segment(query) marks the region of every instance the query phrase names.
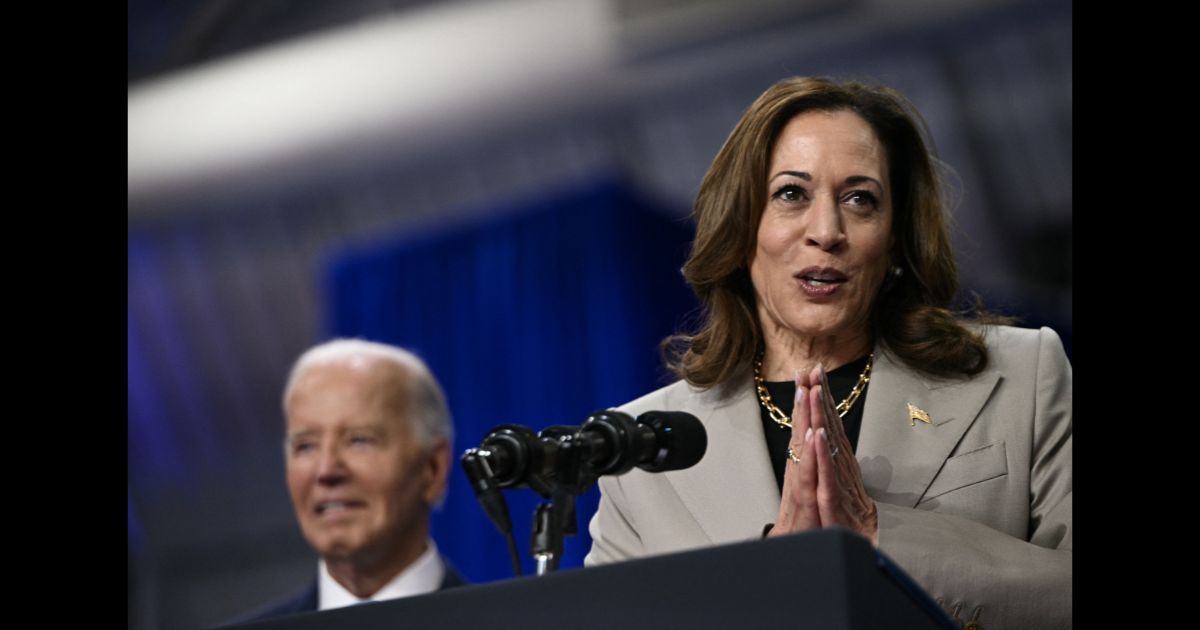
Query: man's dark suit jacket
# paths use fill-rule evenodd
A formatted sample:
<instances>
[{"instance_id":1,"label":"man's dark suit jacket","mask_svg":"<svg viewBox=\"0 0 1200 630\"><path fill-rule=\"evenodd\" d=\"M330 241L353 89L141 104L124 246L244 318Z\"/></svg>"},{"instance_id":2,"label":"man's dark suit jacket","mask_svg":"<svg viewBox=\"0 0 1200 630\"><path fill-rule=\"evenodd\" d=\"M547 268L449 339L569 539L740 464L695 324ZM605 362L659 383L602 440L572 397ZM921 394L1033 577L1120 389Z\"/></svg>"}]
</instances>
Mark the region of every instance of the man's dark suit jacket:
<instances>
[{"instance_id":1,"label":"man's dark suit jacket","mask_svg":"<svg viewBox=\"0 0 1200 630\"><path fill-rule=\"evenodd\" d=\"M315 576L308 587L298 594L250 613L230 623L235 624L247 623L274 617L305 612L310 612L318 610L318 592L317 579ZM439 590L465 585L469 584L457 571L444 556L440 556L445 570Z\"/></svg>"}]
</instances>

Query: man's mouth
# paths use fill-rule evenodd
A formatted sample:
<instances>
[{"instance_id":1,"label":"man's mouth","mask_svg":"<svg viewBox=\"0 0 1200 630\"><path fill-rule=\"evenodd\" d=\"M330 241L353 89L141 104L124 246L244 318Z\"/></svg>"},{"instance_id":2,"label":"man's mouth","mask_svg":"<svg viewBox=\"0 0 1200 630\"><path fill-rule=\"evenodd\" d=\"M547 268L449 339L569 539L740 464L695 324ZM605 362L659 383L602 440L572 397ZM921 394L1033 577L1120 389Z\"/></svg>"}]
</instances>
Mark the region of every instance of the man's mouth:
<instances>
[{"instance_id":1,"label":"man's mouth","mask_svg":"<svg viewBox=\"0 0 1200 630\"><path fill-rule=\"evenodd\" d=\"M363 503L355 501L332 500L320 502L316 505L316 511L318 515L336 513L346 511L355 508L362 507Z\"/></svg>"}]
</instances>

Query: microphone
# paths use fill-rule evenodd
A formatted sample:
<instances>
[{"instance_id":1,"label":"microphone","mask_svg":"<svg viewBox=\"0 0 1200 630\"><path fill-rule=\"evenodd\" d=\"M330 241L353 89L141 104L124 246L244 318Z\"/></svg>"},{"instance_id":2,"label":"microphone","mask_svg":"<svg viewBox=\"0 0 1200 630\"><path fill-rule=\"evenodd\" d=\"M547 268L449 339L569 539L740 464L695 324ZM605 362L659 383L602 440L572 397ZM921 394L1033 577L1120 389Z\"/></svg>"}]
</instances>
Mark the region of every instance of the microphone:
<instances>
[{"instance_id":1,"label":"microphone","mask_svg":"<svg viewBox=\"0 0 1200 630\"><path fill-rule=\"evenodd\" d=\"M606 410L592 413L580 427L551 426L536 436L530 429L516 425L500 425L490 432L476 451L490 471L492 480L501 488L530 485L540 492L548 486L547 482L569 472L564 469L579 459L592 475L621 475L636 467L652 473L684 469L697 464L706 452L707 436L702 423L693 415L683 412L652 411L641 414L636 420L625 412Z\"/></svg>"},{"instance_id":2,"label":"microphone","mask_svg":"<svg viewBox=\"0 0 1200 630\"><path fill-rule=\"evenodd\" d=\"M706 451L707 435L701 422L693 415L683 412L649 411L635 418L623 412L609 410L592 413L580 427L552 426L537 434L527 427L513 424L499 425L489 432L479 447L469 449L460 457L463 468L486 514L507 539L515 574L521 575L520 565L508 510L501 488L528 486L554 502L540 505L536 513L533 546L538 563L538 574L555 569L562 550L562 533L574 534L574 496L583 493L601 475L621 475L636 466L651 473L684 469L699 463Z\"/></svg>"},{"instance_id":3,"label":"microphone","mask_svg":"<svg viewBox=\"0 0 1200 630\"><path fill-rule=\"evenodd\" d=\"M608 410L592 414L581 427L579 434L590 443L589 460L597 475L620 475L636 467L651 473L685 469L697 464L706 452L707 435L703 425L694 415L684 412L650 411L642 414L635 420L624 412Z\"/></svg>"}]
</instances>

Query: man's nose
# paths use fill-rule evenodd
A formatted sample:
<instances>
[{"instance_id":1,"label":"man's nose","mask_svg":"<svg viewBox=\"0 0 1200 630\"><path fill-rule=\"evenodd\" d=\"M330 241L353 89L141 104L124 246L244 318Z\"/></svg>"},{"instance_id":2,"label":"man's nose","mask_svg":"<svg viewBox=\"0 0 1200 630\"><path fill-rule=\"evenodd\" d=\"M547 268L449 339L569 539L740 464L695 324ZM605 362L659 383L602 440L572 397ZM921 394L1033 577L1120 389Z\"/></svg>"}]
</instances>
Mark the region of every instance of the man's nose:
<instances>
[{"instance_id":1,"label":"man's nose","mask_svg":"<svg viewBox=\"0 0 1200 630\"><path fill-rule=\"evenodd\" d=\"M338 483L346 478L347 473L341 449L337 444L326 445L322 450L318 464L317 477L318 483L325 484L334 484Z\"/></svg>"}]
</instances>

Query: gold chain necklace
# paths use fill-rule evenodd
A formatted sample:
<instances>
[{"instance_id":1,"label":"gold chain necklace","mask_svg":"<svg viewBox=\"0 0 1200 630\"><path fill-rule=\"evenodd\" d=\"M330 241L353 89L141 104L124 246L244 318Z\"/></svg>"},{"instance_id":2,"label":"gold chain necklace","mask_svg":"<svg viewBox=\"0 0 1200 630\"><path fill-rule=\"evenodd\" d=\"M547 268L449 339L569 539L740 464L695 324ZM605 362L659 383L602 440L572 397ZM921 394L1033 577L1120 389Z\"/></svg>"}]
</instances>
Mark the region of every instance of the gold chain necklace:
<instances>
[{"instance_id":1,"label":"gold chain necklace","mask_svg":"<svg viewBox=\"0 0 1200 630\"><path fill-rule=\"evenodd\" d=\"M764 353L760 352L754 362L754 381L759 400L770 416L778 425L784 428L791 428L793 422L774 403L766 387L761 373ZM871 352L866 365L857 382L847 397L838 404L835 409L840 417L844 417L858 399L869 381L874 356Z\"/></svg>"}]
</instances>

